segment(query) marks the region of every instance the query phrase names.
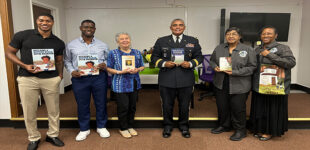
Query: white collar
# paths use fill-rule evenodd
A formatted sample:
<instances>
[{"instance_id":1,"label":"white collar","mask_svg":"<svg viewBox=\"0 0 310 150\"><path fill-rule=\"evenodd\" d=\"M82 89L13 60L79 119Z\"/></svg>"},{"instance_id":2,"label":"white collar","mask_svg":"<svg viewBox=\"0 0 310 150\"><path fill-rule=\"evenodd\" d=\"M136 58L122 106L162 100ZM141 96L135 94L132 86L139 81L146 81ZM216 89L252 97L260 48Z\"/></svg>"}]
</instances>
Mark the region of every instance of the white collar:
<instances>
[{"instance_id":1,"label":"white collar","mask_svg":"<svg viewBox=\"0 0 310 150\"><path fill-rule=\"evenodd\" d=\"M174 41L175 42L176 42L177 36L173 34L172 33L172 37ZM179 41L181 44L182 37L183 39L183 34L182 34L180 35L179 36Z\"/></svg>"}]
</instances>

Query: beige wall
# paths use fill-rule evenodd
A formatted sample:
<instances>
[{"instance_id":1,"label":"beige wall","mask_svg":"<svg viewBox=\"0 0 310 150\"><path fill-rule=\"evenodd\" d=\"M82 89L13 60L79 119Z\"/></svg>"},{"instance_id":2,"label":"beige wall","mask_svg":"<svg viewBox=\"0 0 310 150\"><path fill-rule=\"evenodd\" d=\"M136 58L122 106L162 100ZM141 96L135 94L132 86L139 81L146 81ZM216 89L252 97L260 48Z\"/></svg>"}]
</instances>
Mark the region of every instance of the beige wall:
<instances>
[{"instance_id":1,"label":"beige wall","mask_svg":"<svg viewBox=\"0 0 310 150\"><path fill-rule=\"evenodd\" d=\"M70 41L80 35L78 28L80 21L84 19L93 19L97 24L96 37L105 42L109 45L111 49L115 49L117 46L114 40L114 35L118 32L122 31L129 32L133 38L132 47L140 50L147 49L153 46L157 38L166 35L170 34L169 27L171 19L179 17L185 19L187 27L185 34L191 35L198 38L202 48L203 54L210 54L219 43L220 19L220 9L226 8L226 26L228 26L230 12L256 12L291 13L290 31L288 41L284 43L290 46L298 62L299 53L302 10L302 0L275 0L271 1L267 0L254 1L240 0L231 1L227 0L216 1L206 0L152 0L148 1L138 0L130 0L126 1L118 0L90 0L86 1L82 0L66 0L65 3L66 20L71 23L67 23L67 41ZM297 84L297 78L298 66L292 70L292 82Z\"/></svg>"},{"instance_id":2,"label":"beige wall","mask_svg":"<svg viewBox=\"0 0 310 150\"><path fill-rule=\"evenodd\" d=\"M297 83L301 85L305 86L309 88L310 86L310 66L309 68L310 62L310 0L304 0L302 12L302 22L300 44L300 48L299 52L300 52L298 64L298 74Z\"/></svg>"}]
</instances>

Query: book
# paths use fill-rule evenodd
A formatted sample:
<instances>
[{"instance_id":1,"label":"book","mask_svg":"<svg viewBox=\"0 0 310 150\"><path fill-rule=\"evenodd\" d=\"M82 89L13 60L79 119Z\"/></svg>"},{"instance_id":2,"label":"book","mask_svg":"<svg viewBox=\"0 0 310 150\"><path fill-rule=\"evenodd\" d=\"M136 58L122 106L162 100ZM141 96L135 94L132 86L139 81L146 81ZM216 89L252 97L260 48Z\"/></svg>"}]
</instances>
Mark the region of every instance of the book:
<instances>
[{"instance_id":1,"label":"book","mask_svg":"<svg viewBox=\"0 0 310 150\"><path fill-rule=\"evenodd\" d=\"M98 64L99 66L98 57L97 55L79 55L78 58L78 70L81 76L94 75L99 75L99 71Z\"/></svg>"},{"instance_id":2,"label":"book","mask_svg":"<svg viewBox=\"0 0 310 150\"><path fill-rule=\"evenodd\" d=\"M55 64L54 53L54 49L32 49L32 55L34 68L36 72L49 71L55 71L56 69Z\"/></svg>"},{"instance_id":3,"label":"book","mask_svg":"<svg viewBox=\"0 0 310 150\"><path fill-rule=\"evenodd\" d=\"M135 69L135 56L129 55L125 55L127 56L122 56L122 70L131 69Z\"/></svg>"},{"instance_id":4,"label":"book","mask_svg":"<svg viewBox=\"0 0 310 150\"><path fill-rule=\"evenodd\" d=\"M183 62L184 60L184 48L172 48L171 51L171 61L176 62L174 63L179 64Z\"/></svg>"},{"instance_id":5,"label":"book","mask_svg":"<svg viewBox=\"0 0 310 150\"><path fill-rule=\"evenodd\" d=\"M284 69L279 67L275 65L261 64L260 70L259 89L259 93L263 94L278 95L285 95L285 88L284 84L285 74Z\"/></svg>"},{"instance_id":6,"label":"book","mask_svg":"<svg viewBox=\"0 0 310 150\"><path fill-rule=\"evenodd\" d=\"M220 57L219 61L219 65L220 71L232 71L232 64L231 57Z\"/></svg>"}]
</instances>

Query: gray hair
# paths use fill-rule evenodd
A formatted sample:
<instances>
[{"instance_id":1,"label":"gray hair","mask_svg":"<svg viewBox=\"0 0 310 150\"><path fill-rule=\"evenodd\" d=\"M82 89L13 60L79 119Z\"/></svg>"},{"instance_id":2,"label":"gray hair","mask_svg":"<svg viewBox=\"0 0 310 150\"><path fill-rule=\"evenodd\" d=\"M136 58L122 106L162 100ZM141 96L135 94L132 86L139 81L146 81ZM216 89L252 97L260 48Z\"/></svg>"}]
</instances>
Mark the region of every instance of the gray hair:
<instances>
[{"instance_id":1,"label":"gray hair","mask_svg":"<svg viewBox=\"0 0 310 150\"><path fill-rule=\"evenodd\" d=\"M171 22L171 26L175 21L182 21L184 25L185 25L185 24L184 20L180 18L175 18L177 19L173 19Z\"/></svg>"},{"instance_id":2,"label":"gray hair","mask_svg":"<svg viewBox=\"0 0 310 150\"><path fill-rule=\"evenodd\" d=\"M131 40L131 35L130 37L129 33L125 32L120 32L116 34L115 37L116 42L118 42L118 39L120 35L127 35Z\"/></svg>"}]
</instances>

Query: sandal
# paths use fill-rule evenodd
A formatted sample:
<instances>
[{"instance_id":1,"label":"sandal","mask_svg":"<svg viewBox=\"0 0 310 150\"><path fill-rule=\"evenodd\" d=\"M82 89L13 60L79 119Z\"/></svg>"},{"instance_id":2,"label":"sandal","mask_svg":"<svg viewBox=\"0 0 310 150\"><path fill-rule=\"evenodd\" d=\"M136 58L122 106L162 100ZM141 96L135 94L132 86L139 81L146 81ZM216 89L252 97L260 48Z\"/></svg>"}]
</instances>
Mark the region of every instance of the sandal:
<instances>
[{"instance_id":1,"label":"sandal","mask_svg":"<svg viewBox=\"0 0 310 150\"><path fill-rule=\"evenodd\" d=\"M132 137L130 133L129 134L128 130L122 130L124 131L119 130L120 134L125 138L131 138Z\"/></svg>"},{"instance_id":2,"label":"sandal","mask_svg":"<svg viewBox=\"0 0 310 150\"><path fill-rule=\"evenodd\" d=\"M272 137L272 135L268 135L264 134L258 139L262 141L267 141L271 139Z\"/></svg>"},{"instance_id":3,"label":"sandal","mask_svg":"<svg viewBox=\"0 0 310 150\"><path fill-rule=\"evenodd\" d=\"M138 135L137 131L132 128L129 128L128 130L131 135L133 136L137 136Z\"/></svg>"}]
</instances>

